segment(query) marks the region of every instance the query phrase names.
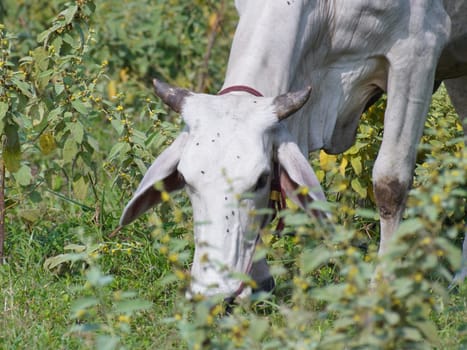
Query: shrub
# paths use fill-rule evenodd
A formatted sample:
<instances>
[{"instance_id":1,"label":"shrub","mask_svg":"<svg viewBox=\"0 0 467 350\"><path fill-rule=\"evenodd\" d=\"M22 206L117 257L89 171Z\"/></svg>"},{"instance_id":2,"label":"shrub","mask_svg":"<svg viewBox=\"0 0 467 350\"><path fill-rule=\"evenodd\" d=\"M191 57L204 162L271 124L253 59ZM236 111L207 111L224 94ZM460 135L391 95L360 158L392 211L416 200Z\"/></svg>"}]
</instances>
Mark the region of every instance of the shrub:
<instances>
[{"instance_id":1,"label":"shrub","mask_svg":"<svg viewBox=\"0 0 467 350\"><path fill-rule=\"evenodd\" d=\"M3 137L2 159L6 166L6 198L7 230L17 234L6 239L7 263L13 266L9 280L26 273L29 268L45 265L57 286L64 282L72 299L67 323L62 334L79 336L84 347L121 348L145 343L149 349L158 344L144 332L177 331L173 347L199 349L219 348L296 349L391 349L465 346L466 330L461 321L451 326L447 286L460 262L460 251L453 243L465 229L467 161L460 124L442 88L434 100L420 150L415 182L404 220L386 257L379 259L376 255L379 227L374 207L370 173L379 146L385 100L381 100L362 117L356 145L337 158L319 151L312 162L328 194L334 222L318 224L294 207L282 213L290 236L279 237L266 227L257 257L268 256L278 283L274 297L262 294L241 302L228 313L221 301L215 299L184 300L193 248L191 210L185 195L164 195L164 202L156 210L115 237L109 235L115 228L124 202L156 154L169 144L181 127L179 118L166 112L160 101L152 99L150 80L154 75L185 87L214 92L220 87L234 24L234 11L225 2L176 0L125 2L125 12L118 1L106 0L95 3L91 0L19 2L8 0L0 13L0 131ZM173 316L160 320L151 316L163 309ZM443 334L454 326L456 337ZM67 252L57 255L62 246ZM375 274L376 265L383 272Z\"/></svg>"}]
</instances>

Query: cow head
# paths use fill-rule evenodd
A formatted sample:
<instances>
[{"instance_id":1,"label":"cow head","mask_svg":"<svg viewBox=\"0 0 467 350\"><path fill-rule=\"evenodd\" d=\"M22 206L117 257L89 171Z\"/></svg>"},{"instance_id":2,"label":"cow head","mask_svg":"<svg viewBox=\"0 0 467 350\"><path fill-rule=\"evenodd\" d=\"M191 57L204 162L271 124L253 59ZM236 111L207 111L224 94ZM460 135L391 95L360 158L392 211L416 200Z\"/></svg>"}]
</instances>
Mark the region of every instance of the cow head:
<instances>
[{"instance_id":1,"label":"cow head","mask_svg":"<svg viewBox=\"0 0 467 350\"><path fill-rule=\"evenodd\" d=\"M280 121L295 112L307 101L311 89L281 95L274 98L258 97L242 94L213 95L197 94L154 80L156 94L175 111L180 113L187 126L176 139L154 162L145 175L131 200L126 207L121 218L121 225L128 224L161 200L161 194L153 184L162 182L168 192L185 187L193 207L195 254L191 272L192 280L189 294L236 296L242 291L242 283L234 277L235 273L251 274L252 261L260 229L266 218L252 214L256 210L268 206L274 161L280 165L280 183L283 190L303 208L308 200L324 200L324 196L314 172ZM306 196L297 195L296 190L300 185L311 189Z\"/></svg>"}]
</instances>

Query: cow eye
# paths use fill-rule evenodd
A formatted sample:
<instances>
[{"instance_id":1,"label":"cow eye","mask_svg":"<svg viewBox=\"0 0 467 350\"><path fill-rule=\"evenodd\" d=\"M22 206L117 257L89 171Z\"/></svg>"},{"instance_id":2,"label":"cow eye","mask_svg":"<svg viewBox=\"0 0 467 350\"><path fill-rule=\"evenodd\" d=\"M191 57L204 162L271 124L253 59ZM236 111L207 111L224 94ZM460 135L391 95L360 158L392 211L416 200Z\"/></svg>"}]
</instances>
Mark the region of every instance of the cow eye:
<instances>
[{"instance_id":1,"label":"cow eye","mask_svg":"<svg viewBox=\"0 0 467 350\"><path fill-rule=\"evenodd\" d=\"M268 182L269 174L268 172L265 172L261 174L261 175L258 179L256 184L254 188L254 191L258 191L262 189L266 186Z\"/></svg>"}]
</instances>

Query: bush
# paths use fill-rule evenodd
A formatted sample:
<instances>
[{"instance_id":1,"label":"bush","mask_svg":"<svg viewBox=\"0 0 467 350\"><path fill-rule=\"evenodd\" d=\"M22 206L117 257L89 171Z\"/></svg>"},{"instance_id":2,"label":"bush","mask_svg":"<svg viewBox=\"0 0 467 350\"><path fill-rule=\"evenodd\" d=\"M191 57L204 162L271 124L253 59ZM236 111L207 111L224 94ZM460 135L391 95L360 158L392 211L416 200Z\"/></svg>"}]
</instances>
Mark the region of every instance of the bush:
<instances>
[{"instance_id":1,"label":"bush","mask_svg":"<svg viewBox=\"0 0 467 350\"><path fill-rule=\"evenodd\" d=\"M185 195L164 196L165 201L153 213L119 233L115 230L122 207L152 159L170 143L180 128L180 120L152 97L150 79L156 76L185 87L213 93L220 88L235 20L233 6L224 2L175 0L126 2L80 0L64 3L58 0L26 2L8 0L0 5L0 131L3 137L2 160L6 167L6 263L0 268L1 284L5 294L5 318L1 319L0 338L6 347L109 348L160 348L355 349L454 348L466 345L465 310L465 286L458 287L458 296L447 292L452 272L460 265L460 251L453 243L465 229L465 211L467 158L460 125L443 88L435 97L420 150L416 182L411 193L405 217L387 256L380 261L376 255L379 227L374 207L370 173L381 140L384 98L363 115L356 144L340 157L317 152L312 162L328 194L334 222L320 225L294 207L282 213L289 232L296 232L295 236L278 237L266 228L257 257L267 255L278 283L275 295L259 295L240 302L228 315L221 301L210 299L188 302L183 296L193 249L191 209ZM28 319L24 317L23 309L33 310ZM384 266L375 276L375 266Z\"/></svg>"}]
</instances>

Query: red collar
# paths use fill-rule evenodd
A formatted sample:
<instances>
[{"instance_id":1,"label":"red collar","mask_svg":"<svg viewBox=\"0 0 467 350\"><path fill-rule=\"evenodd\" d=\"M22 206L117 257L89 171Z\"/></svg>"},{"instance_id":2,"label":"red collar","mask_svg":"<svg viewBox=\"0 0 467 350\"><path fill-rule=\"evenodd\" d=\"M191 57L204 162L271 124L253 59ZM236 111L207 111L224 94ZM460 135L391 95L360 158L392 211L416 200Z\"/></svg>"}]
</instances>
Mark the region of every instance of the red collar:
<instances>
[{"instance_id":1,"label":"red collar","mask_svg":"<svg viewBox=\"0 0 467 350\"><path fill-rule=\"evenodd\" d=\"M222 95L227 94L231 92L246 92L257 97L263 97L263 95L258 91L248 86L240 85L234 85L221 90L218 94L218 95Z\"/></svg>"}]
</instances>

